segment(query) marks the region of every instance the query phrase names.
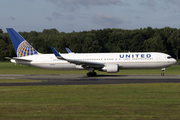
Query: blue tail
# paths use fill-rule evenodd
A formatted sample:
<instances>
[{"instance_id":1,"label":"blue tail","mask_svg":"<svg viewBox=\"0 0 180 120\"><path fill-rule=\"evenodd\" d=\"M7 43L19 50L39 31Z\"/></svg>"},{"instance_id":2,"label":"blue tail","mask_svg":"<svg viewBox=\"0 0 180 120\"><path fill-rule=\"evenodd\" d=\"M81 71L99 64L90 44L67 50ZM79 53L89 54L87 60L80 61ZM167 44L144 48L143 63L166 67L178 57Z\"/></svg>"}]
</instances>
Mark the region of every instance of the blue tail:
<instances>
[{"instance_id":1,"label":"blue tail","mask_svg":"<svg viewBox=\"0 0 180 120\"><path fill-rule=\"evenodd\" d=\"M17 57L22 57L32 55L38 54L38 53L25 39L12 28L6 28L9 36L11 40L12 43L17 55Z\"/></svg>"}]
</instances>

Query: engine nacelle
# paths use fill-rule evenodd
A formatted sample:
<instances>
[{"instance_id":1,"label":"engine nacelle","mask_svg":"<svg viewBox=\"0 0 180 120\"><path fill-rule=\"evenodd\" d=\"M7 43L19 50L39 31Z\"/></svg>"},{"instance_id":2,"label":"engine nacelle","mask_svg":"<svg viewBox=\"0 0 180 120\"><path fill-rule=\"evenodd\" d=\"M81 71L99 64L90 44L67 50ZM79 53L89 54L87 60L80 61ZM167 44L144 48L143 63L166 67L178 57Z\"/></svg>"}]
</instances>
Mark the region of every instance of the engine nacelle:
<instances>
[{"instance_id":1,"label":"engine nacelle","mask_svg":"<svg viewBox=\"0 0 180 120\"><path fill-rule=\"evenodd\" d=\"M115 73L119 72L119 69L118 64L106 64L105 67L102 68L102 70L107 72L108 73Z\"/></svg>"}]
</instances>

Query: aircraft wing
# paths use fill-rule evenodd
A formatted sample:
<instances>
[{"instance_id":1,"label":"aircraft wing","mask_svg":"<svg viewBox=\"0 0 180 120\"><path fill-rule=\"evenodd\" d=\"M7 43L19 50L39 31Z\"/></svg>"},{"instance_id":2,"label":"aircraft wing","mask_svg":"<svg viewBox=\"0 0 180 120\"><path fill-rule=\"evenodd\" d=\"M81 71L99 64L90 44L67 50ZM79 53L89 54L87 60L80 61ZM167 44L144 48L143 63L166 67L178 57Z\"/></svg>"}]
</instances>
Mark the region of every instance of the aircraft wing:
<instances>
[{"instance_id":1,"label":"aircraft wing","mask_svg":"<svg viewBox=\"0 0 180 120\"><path fill-rule=\"evenodd\" d=\"M90 68L88 67L99 68L103 68L105 65L103 63L95 62L87 61L77 60L71 59L67 59L63 57L62 58L62 54L61 56L52 46L51 48L55 56L59 59L64 60L70 63L72 63L78 65L82 65L82 67L86 67Z\"/></svg>"},{"instance_id":2,"label":"aircraft wing","mask_svg":"<svg viewBox=\"0 0 180 120\"><path fill-rule=\"evenodd\" d=\"M19 60L29 62L33 61L31 60L24 59L17 57L5 57L5 59L10 59L11 61L11 59L15 60Z\"/></svg>"}]
</instances>

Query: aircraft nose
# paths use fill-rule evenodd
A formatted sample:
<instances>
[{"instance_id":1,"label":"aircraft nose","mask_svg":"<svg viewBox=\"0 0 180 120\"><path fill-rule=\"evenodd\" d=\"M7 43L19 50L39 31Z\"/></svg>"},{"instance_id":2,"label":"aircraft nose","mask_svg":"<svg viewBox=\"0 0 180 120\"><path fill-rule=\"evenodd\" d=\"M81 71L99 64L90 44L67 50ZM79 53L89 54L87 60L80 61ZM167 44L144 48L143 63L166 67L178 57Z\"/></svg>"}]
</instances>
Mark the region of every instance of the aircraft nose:
<instances>
[{"instance_id":1,"label":"aircraft nose","mask_svg":"<svg viewBox=\"0 0 180 120\"><path fill-rule=\"evenodd\" d=\"M171 61L172 64L176 64L177 60L176 62L176 59L173 58Z\"/></svg>"}]
</instances>

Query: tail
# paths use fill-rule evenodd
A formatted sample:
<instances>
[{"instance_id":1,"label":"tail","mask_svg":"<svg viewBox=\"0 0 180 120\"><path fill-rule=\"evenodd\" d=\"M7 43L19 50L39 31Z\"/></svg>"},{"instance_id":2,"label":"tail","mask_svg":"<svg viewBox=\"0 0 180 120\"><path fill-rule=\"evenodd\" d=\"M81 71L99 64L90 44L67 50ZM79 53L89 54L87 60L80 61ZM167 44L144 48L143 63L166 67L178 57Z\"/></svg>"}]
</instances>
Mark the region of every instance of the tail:
<instances>
[{"instance_id":1,"label":"tail","mask_svg":"<svg viewBox=\"0 0 180 120\"><path fill-rule=\"evenodd\" d=\"M25 39L12 28L7 28L7 31L12 43L17 55L17 57L21 57L28 56L32 55L39 54Z\"/></svg>"}]
</instances>

